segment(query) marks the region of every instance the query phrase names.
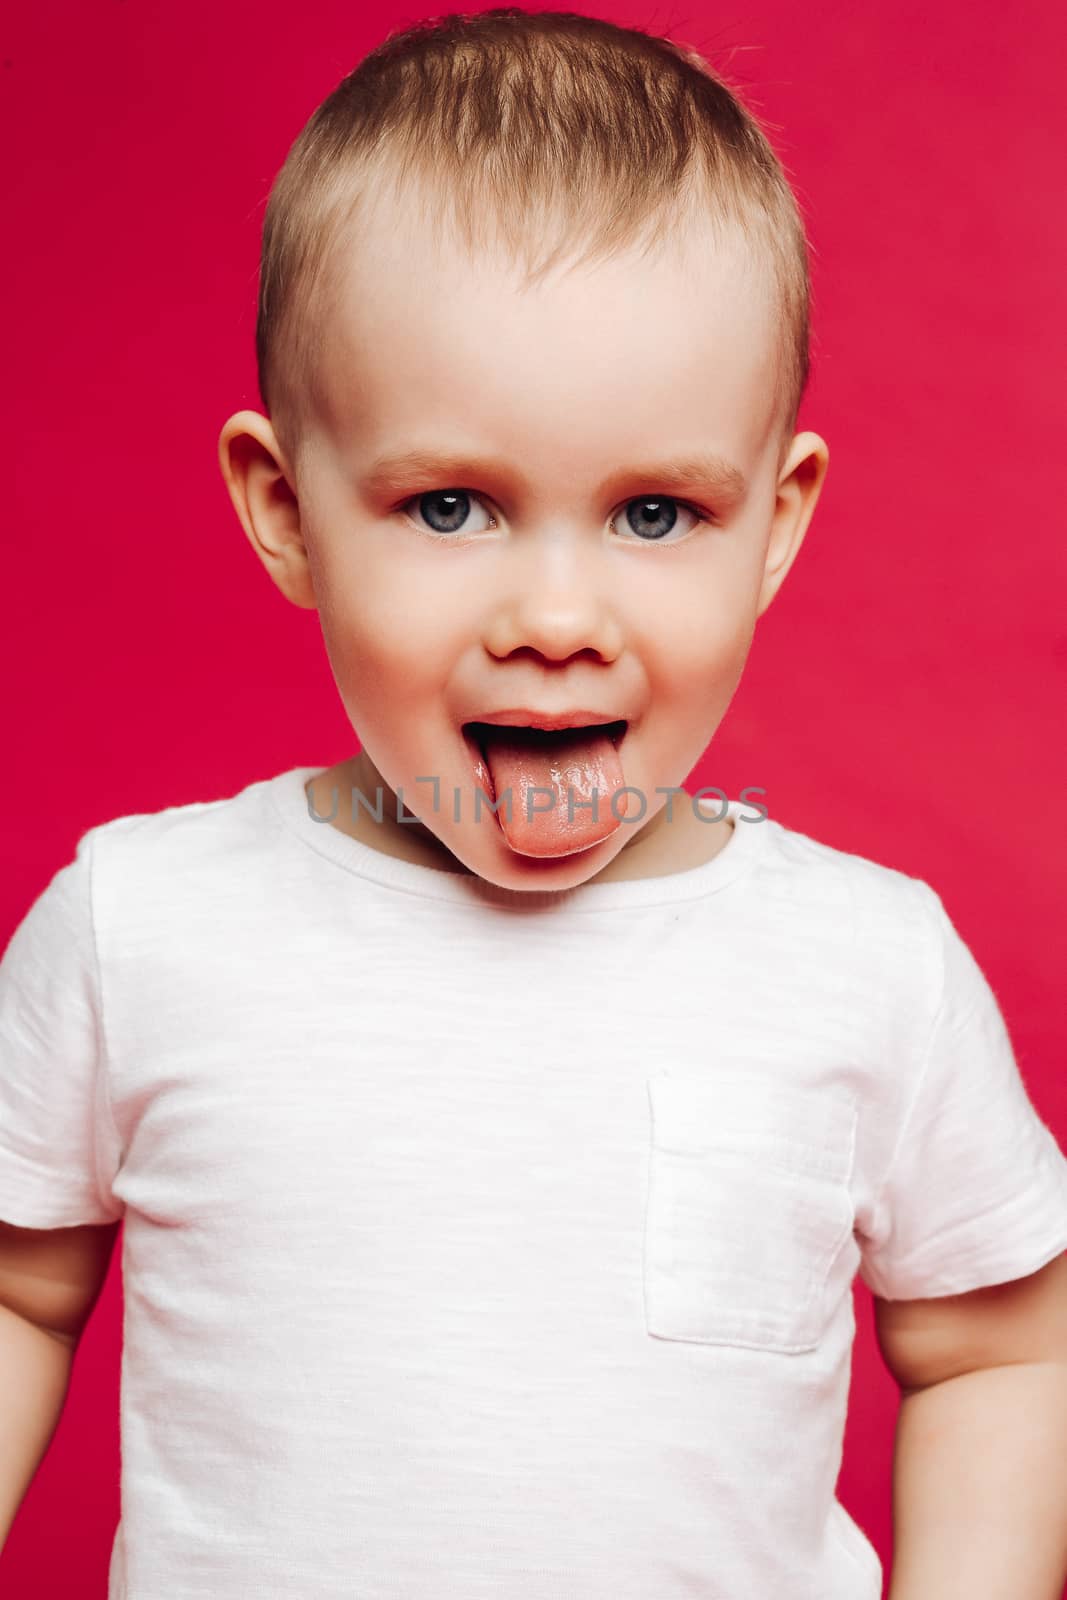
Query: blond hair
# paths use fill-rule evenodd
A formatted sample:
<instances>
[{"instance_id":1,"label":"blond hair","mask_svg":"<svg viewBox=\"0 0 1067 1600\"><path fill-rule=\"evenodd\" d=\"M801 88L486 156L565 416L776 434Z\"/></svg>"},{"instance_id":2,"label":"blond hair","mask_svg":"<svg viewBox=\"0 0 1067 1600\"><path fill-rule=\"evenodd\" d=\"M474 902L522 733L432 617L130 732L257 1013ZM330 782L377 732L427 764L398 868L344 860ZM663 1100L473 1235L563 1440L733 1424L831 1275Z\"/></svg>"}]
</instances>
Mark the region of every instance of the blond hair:
<instances>
[{"instance_id":1,"label":"blond hair","mask_svg":"<svg viewBox=\"0 0 1067 1600\"><path fill-rule=\"evenodd\" d=\"M657 223L676 224L683 201L715 229L732 224L755 246L754 258L770 272L781 330L778 389L786 433L792 433L809 374L810 282L804 224L780 163L754 118L696 50L659 36L576 13L506 8L427 19L392 35L363 58L316 110L293 144L270 192L263 226L256 338L260 394L287 455L315 382L334 257L341 242L357 250L361 208L390 184L393 196L412 194L471 251L500 247L534 285L568 252L572 262L608 259L653 236Z\"/></svg>"}]
</instances>

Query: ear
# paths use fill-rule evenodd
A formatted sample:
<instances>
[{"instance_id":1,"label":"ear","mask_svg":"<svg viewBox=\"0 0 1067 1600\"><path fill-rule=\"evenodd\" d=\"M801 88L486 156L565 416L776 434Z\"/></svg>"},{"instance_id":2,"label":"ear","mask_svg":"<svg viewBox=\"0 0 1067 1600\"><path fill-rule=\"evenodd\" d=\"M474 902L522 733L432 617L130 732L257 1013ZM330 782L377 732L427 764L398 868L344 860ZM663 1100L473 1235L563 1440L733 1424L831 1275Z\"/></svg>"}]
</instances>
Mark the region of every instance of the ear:
<instances>
[{"instance_id":1,"label":"ear","mask_svg":"<svg viewBox=\"0 0 1067 1600\"><path fill-rule=\"evenodd\" d=\"M821 491L829 460L828 446L820 436L811 432L795 434L790 442L779 475L776 498L756 615L761 616L774 599L798 553Z\"/></svg>"},{"instance_id":2,"label":"ear","mask_svg":"<svg viewBox=\"0 0 1067 1600\"><path fill-rule=\"evenodd\" d=\"M318 609L306 547L302 536L299 505L288 466L269 419L254 411L243 410L230 417L223 426L218 443L219 465L236 514L255 552L278 588L294 605L313 610Z\"/></svg>"}]
</instances>

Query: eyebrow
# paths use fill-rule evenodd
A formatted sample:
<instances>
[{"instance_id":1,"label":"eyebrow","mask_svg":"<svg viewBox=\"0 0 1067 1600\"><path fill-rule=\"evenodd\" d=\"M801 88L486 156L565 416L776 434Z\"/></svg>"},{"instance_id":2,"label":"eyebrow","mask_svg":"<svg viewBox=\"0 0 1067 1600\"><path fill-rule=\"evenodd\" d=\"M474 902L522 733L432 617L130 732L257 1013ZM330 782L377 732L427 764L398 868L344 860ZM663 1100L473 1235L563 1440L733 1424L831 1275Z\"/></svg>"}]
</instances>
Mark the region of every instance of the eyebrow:
<instances>
[{"instance_id":1,"label":"eyebrow","mask_svg":"<svg viewBox=\"0 0 1067 1600\"><path fill-rule=\"evenodd\" d=\"M492 459L464 454L458 455L423 449L413 449L377 457L363 476L363 487L373 497L399 491L421 476L444 480L449 487L461 487L474 480L502 483L514 487L522 482L521 477L505 464ZM648 488L672 486L688 493L707 493L736 502L748 494L748 481L739 469L720 455L712 454L635 464L612 473L596 490L597 499L632 485Z\"/></svg>"}]
</instances>

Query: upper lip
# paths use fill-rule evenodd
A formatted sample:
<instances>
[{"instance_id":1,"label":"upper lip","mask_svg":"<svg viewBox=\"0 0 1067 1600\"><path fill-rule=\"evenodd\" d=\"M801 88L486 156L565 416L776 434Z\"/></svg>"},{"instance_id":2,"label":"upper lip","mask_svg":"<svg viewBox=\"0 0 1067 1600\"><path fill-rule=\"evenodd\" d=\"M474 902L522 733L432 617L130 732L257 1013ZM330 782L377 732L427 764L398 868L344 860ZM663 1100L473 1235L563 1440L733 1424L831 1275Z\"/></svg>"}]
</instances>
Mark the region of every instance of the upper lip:
<instances>
[{"instance_id":1,"label":"upper lip","mask_svg":"<svg viewBox=\"0 0 1067 1600\"><path fill-rule=\"evenodd\" d=\"M574 727L624 722L628 719L598 710L579 709L558 711L541 711L523 707L516 707L483 714L469 721L494 725L537 728L550 731Z\"/></svg>"}]
</instances>

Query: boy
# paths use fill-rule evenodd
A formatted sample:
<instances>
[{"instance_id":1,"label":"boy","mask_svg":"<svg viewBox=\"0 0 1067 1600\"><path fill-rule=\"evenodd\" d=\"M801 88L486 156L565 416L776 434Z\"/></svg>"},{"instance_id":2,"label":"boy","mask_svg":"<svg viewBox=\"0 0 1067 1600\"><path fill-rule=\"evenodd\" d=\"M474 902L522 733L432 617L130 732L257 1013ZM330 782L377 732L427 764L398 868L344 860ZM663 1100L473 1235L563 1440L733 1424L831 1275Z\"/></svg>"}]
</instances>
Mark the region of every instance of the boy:
<instances>
[{"instance_id":1,"label":"boy","mask_svg":"<svg viewBox=\"0 0 1067 1600\"><path fill-rule=\"evenodd\" d=\"M242 527L284 596L319 613L330 665L362 750L334 769L297 768L220 800L90 828L14 934L2 968L0 1365L10 1423L0 1486L5 1532L55 1424L74 1349L124 1218L123 1510L111 1561L110 1600L377 1597L874 1600L882 1585L877 1554L834 1497L847 1397L856 1270L875 1292L880 1344L901 1387L893 1600L978 1595L1050 1600L1063 1581L1067 1162L1028 1099L995 998L931 886L798 834L737 799L718 810L683 788L735 692L755 628L795 560L827 470L825 441L794 426L807 372L807 275L802 226L780 169L754 122L690 52L589 17L506 10L418 27L385 42L320 108L288 156L266 215L257 348L266 416L243 410L222 428L219 461Z\"/></svg>"}]
</instances>

